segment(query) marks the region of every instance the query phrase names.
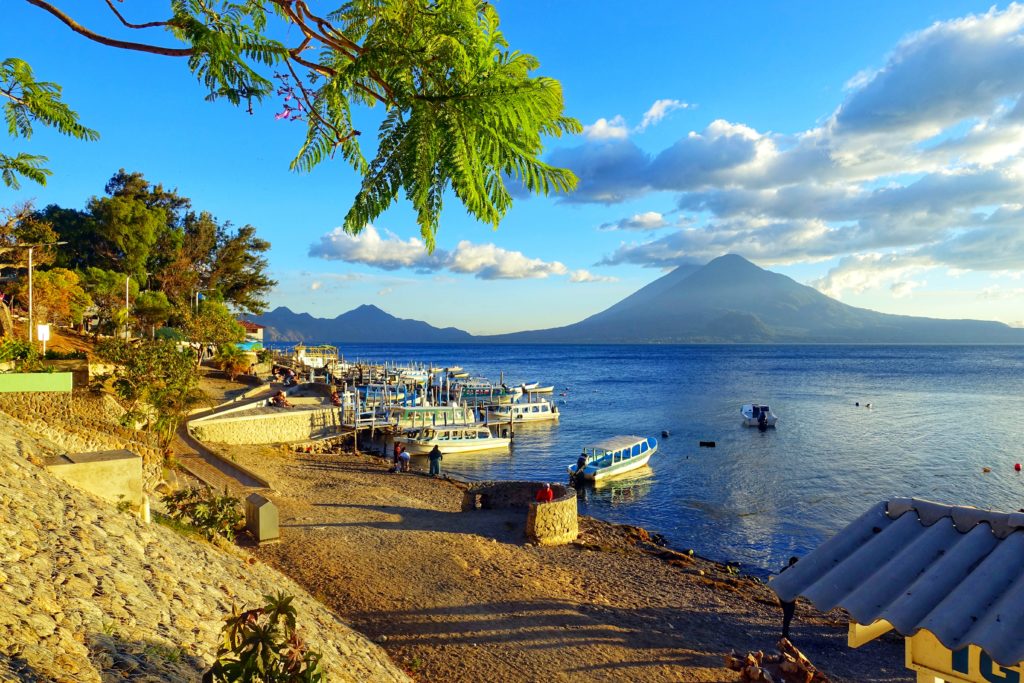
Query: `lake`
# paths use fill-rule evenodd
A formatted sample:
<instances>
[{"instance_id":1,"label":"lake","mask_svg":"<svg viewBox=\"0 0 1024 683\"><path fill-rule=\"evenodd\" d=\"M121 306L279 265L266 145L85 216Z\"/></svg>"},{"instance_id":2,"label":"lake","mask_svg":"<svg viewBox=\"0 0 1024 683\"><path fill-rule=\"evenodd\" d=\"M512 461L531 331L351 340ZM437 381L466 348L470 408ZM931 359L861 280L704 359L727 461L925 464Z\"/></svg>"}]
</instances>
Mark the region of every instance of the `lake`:
<instances>
[{"instance_id":1,"label":"lake","mask_svg":"<svg viewBox=\"0 0 1024 683\"><path fill-rule=\"evenodd\" d=\"M876 502L895 497L918 497L1008 511L1024 508L1024 477L1013 468L1024 456L1024 346L835 346L483 345L349 344L338 346L347 360L426 360L441 367L460 365L473 374L497 380L502 371L508 385L532 381L555 385L561 423L517 427L511 452L446 456L443 469L473 479L528 479L565 481L582 445L622 433L658 437L661 449L637 475L587 490L579 511L614 522L640 525L665 536L671 546L722 561L737 561L754 574L777 570L790 555L804 555ZM779 419L777 428L765 431L741 426L739 405L751 402L768 402ZM715 449L697 446L703 440L716 442Z\"/></svg>"}]
</instances>

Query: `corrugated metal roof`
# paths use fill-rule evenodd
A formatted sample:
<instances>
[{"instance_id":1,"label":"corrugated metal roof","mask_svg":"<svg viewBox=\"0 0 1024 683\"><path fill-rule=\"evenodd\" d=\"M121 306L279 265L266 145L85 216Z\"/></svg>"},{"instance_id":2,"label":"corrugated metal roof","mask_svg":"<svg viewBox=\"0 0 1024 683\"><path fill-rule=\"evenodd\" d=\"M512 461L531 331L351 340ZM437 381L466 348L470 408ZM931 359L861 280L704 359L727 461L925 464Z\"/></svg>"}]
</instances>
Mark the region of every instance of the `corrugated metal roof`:
<instances>
[{"instance_id":1,"label":"corrugated metal roof","mask_svg":"<svg viewBox=\"0 0 1024 683\"><path fill-rule=\"evenodd\" d=\"M954 651L971 643L980 647L998 664L1012 667L1024 660L1024 513L1001 513L970 507L950 506L918 499L896 499L878 504L789 569L772 579L769 584L781 600L792 600L801 594L823 611L842 606L858 624L868 625L882 618L907 637L924 628L934 634L944 646Z\"/></svg>"}]
</instances>

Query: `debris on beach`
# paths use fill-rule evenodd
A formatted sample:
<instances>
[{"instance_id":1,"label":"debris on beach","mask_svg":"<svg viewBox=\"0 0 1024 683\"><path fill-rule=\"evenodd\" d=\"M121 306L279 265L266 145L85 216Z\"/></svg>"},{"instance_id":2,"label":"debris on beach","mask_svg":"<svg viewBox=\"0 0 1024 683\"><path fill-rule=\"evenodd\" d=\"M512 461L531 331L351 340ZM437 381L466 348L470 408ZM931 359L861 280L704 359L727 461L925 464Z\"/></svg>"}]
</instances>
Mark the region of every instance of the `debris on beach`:
<instances>
[{"instance_id":1,"label":"debris on beach","mask_svg":"<svg viewBox=\"0 0 1024 683\"><path fill-rule=\"evenodd\" d=\"M787 638L781 638L777 644L778 654L766 654L760 651L740 656L734 652L725 656L725 666L731 670L740 672L744 682L789 683L830 683L830 679L816 668Z\"/></svg>"}]
</instances>

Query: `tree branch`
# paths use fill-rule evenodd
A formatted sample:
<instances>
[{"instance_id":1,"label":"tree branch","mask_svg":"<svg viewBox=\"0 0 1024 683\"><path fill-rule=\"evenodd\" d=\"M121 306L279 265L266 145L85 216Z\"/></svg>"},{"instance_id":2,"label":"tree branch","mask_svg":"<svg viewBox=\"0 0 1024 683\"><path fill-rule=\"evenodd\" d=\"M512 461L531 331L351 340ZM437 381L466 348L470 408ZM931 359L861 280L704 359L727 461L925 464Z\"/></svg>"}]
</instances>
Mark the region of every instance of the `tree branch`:
<instances>
[{"instance_id":1,"label":"tree branch","mask_svg":"<svg viewBox=\"0 0 1024 683\"><path fill-rule=\"evenodd\" d=\"M112 47L166 56L179 57L191 56L194 51L190 48L169 48L115 39L98 34L79 24L60 10L44 0L26 0L27 2L48 12L60 20L73 31L96 42Z\"/></svg>"},{"instance_id":2,"label":"tree branch","mask_svg":"<svg viewBox=\"0 0 1024 683\"><path fill-rule=\"evenodd\" d=\"M142 29L154 27L169 26L175 25L174 24L173 20L148 22L143 24L135 24L128 22L116 8L112 1L113 0L106 0L106 3L110 9L121 22L126 27L134 29Z\"/></svg>"}]
</instances>

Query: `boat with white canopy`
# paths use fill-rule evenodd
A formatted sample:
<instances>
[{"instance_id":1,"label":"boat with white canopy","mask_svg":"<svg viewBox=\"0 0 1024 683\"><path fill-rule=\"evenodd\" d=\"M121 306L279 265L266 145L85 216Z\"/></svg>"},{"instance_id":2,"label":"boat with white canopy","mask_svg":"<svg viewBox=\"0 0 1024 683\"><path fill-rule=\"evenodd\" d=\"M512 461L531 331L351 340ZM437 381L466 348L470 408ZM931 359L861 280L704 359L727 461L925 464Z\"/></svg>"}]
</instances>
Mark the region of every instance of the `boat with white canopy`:
<instances>
[{"instance_id":1,"label":"boat with white canopy","mask_svg":"<svg viewBox=\"0 0 1024 683\"><path fill-rule=\"evenodd\" d=\"M581 457L585 459L583 474L585 479L595 481L622 474L646 465L650 458L658 450L658 441L652 437L628 436L617 436L593 445L584 447ZM575 479L578 465L574 464L567 468L570 475Z\"/></svg>"},{"instance_id":2,"label":"boat with white canopy","mask_svg":"<svg viewBox=\"0 0 1024 683\"><path fill-rule=\"evenodd\" d=\"M511 442L511 438L495 436L486 425L452 425L424 427L408 430L403 434L395 437L394 441L405 445L409 453L413 455L428 454L436 445L444 456L448 454L498 449L507 449Z\"/></svg>"},{"instance_id":3,"label":"boat with white canopy","mask_svg":"<svg viewBox=\"0 0 1024 683\"><path fill-rule=\"evenodd\" d=\"M548 401L542 400L524 403L511 403L486 406L486 418L488 422L506 423L510 422L534 422L558 420L560 415L557 406L553 405Z\"/></svg>"}]
</instances>

